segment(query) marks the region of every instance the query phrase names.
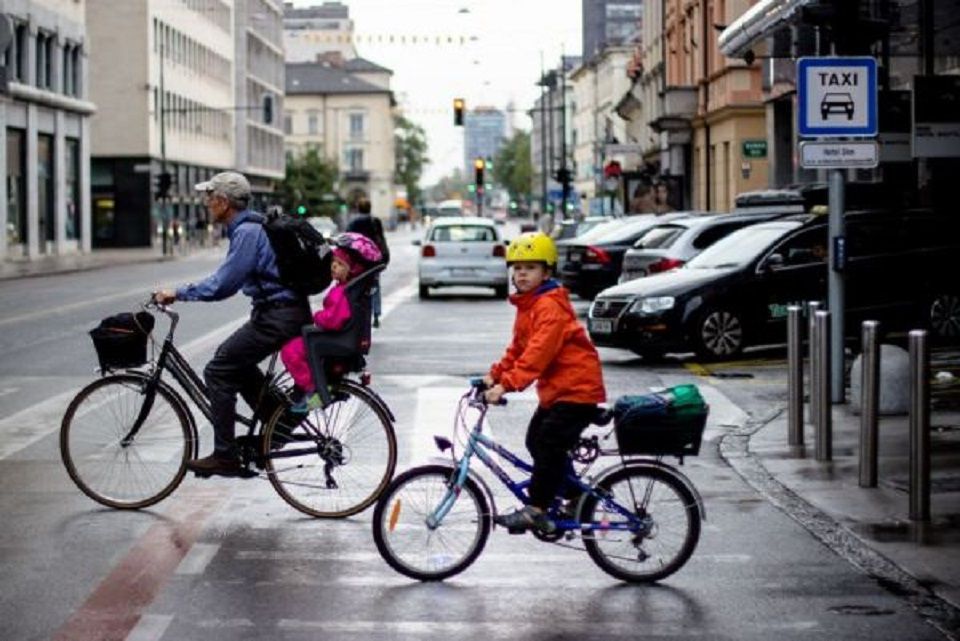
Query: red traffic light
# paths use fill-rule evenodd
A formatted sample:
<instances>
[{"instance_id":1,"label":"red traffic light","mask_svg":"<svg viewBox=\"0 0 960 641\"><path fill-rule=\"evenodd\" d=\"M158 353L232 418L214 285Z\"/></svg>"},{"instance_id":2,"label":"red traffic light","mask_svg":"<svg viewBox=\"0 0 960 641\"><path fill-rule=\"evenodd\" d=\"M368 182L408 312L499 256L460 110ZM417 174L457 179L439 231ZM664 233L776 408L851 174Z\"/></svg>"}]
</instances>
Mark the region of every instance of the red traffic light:
<instances>
[{"instance_id":1,"label":"red traffic light","mask_svg":"<svg viewBox=\"0 0 960 641\"><path fill-rule=\"evenodd\" d=\"M464 117L465 101L461 98L456 98L453 100L454 118L454 126L463 126L464 122Z\"/></svg>"}]
</instances>

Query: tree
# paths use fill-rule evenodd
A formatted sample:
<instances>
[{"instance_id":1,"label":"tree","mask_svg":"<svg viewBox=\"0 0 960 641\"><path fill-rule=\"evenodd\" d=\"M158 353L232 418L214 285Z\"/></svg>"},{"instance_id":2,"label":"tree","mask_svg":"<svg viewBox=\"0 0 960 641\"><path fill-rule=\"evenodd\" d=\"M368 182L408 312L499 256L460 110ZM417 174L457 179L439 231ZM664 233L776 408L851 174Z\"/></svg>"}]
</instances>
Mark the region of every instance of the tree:
<instances>
[{"instance_id":1,"label":"tree","mask_svg":"<svg viewBox=\"0 0 960 641\"><path fill-rule=\"evenodd\" d=\"M517 131L501 148L494 160L493 174L496 182L506 188L510 194L511 199L526 202L532 189L532 181L533 171L530 153L530 134L523 131Z\"/></svg>"},{"instance_id":2,"label":"tree","mask_svg":"<svg viewBox=\"0 0 960 641\"><path fill-rule=\"evenodd\" d=\"M310 147L304 154L288 158L285 177L279 188L279 194L286 212L296 214L300 206L305 206L307 216L332 216L337 213L338 201L335 185L340 173L335 162L322 157L316 147Z\"/></svg>"},{"instance_id":3,"label":"tree","mask_svg":"<svg viewBox=\"0 0 960 641\"><path fill-rule=\"evenodd\" d=\"M465 191L465 186L463 173L460 168L455 168L451 175L442 177L437 183L428 189L428 196L431 200L440 201L451 199L458 199L462 198Z\"/></svg>"},{"instance_id":4,"label":"tree","mask_svg":"<svg viewBox=\"0 0 960 641\"><path fill-rule=\"evenodd\" d=\"M429 160L427 154L428 146L424 129L398 113L394 118L395 156L395 162L394 181L406 187L408 202L412 205L420 201L420 189L419 184L424 167Z\"/></svg>"}]
</instances>

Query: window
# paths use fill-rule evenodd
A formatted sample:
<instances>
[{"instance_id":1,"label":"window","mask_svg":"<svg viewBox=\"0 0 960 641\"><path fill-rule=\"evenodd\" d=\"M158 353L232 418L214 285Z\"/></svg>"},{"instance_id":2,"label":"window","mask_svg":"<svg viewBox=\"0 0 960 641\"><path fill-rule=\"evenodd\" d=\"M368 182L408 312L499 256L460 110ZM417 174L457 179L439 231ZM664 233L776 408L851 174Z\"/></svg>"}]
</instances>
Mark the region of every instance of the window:
<instances>
[{"instance_id":1,"label":"window","mask_svg":"<svg viewBox=\"0 0 960 641\"><path fill-rule=\"evenodd\" d=\"M26 24L18 24L15 29L15 36L12 43L13 48L11 57L13 64L12 75L12 79L22 82L26 80L27 47L28 45L28 30Z\"/></svg>"},{"instance_id":2,"label":"window","mask_svg":"<svg viewBox=\"0 0 960 641\"><path fill-rule=\"evenodd\" d=\"M739 223L730 223L711 226L699 234L692 244L694 248L701 250L710 246L727 235L749 223L743 222Z\"/></svg>"},{"instance_id":3,"label":"window","mask_svg":"<svg viewBox=\"0 0 960 641\"><path fill-rule=\"evenodd\" d=\"M7 226L7 238L8 246L23 244L26 240L27 225L26 218L26 195L25 130L8 128L6 134L6 146Z\"/></svg>"},{"instance_id":4,"label":"window","mask_svg":"<svg viewBox=\"0 0 960 641\"><path fill-rule=\"evenodd\" d=\"M308 114L308 135L319 135L319 120L318 115L316 111L309 111Z\"/></svg>"},{"instance_id":5,"label":"window","mask_svg":"<svg viewBox=\"0 0 960 641\"><path fill-rule=\"evenodd\" d=\"M363 171L363 150L354 148L346 150L345 155L346 165L349 169L349 171L354 171L356 172Z\"/></svg>"},{"instance_id":6,"label":"window","mask_svg":"<svg viewBox=\"0 0 960 641\"><path fill-rule=\"evenodd\" d=\"M670 246L687 228L679 225L663 225L661 226L653 227L636 241L633 248L643 249L666 248Z\"/></svg>"},{"instance_id":7,"label":"window","mask_svg":"<svg viewBox=\"0 0 960 641\"><path fill-rule=\"evenodd\" d=\"M495 231L491 228L487 226L472 225L470 226L442 226L434 229L432 237L432 241L443 242L494 242L497 240Z\"/></svg>"},{"instance_id":8,"label":"window","mask_svg":"<svg viewBox=\"0 0 960 641\"><path fill-rule=\"evenodd\" d=\"M351 139L362 139L364 134L364 118L363 114L350 114L349 120L350 134Z\"/></svg>"},{"instance_id":9,"label":"window","mask_svg":"<svg viewBox=\"0 0 960 641\"><path fill-rule=\"evenodd\" d=\"M39 231L39 237L41 245L41 253L44 249L43 242L55 240L55 213L53 157L54 147L53 137L45 134L39 134L37 140L37 163Z\"/></svg>"},{"instance_id":10,"label":"window","mask_svg":"<svg viewBox=\"0 0 960 641\"><path fill-rule=\"evenodd\" d=\"M70 45L64 45L62 52L62 62L61 66L62 80L62 92L67 95L73 95L73 87L72 58L71 52L72 48Z\"/></svg>"},{"instance_id":11,"label":"window","mask_svg":"<svg viewBox=\"0 0 960 641\"><path fill-rule=\"evenodd\" d=\"M35 46L36 52L36 68L35 83L38 88L48 88L50 85L50 53L52 40L50 36L41 32L37 34Z\"/></svg>"},{"instance_id":12,"label":"window","mask_svg":"<svg viewBox=\"0 0 960 641\"><path fill-rule=\"evenodd\" d=\"M283 129L285 134L289 135L293 133L292 120L292 115L289 111L284 114L284 122Z\"/></svg>"},{"instance_id":13,"label":"window","mask_svg":"<svg viewBox=\"0 0 960 641\"><path fill-rule=\"evenodd\" d=\"M797 234L782 243L774 249L772 253L779 253L783 258L783 264L787 267L813 265L821 265L825 263L827 255L826 240L826 227L818 227Z\"/></svg>"},{"instance_id":14,"label":"window","mask_svg":"<svg viewBox=\"0 0 960 641\"><path fill-rule=\"evenodd\" d=\"M73 240L80 239L81 235L80 202L80 148L78 139L66 138L66 176L66 215L65 219L66 231L66 238Z\"/></svg>"}]
</instances>

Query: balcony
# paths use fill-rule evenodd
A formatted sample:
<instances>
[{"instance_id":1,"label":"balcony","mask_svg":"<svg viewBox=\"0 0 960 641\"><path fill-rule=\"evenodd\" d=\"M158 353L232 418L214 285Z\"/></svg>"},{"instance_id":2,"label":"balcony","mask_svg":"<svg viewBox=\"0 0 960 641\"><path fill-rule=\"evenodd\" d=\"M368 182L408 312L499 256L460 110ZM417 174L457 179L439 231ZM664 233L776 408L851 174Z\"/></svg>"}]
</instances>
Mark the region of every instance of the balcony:
<instances>
[{"instance_id":1,"label":"balcony","mask_svg":"<svg viewBox=\"0 0 960 641\"><path fill-rule=\"evenodd\" d=\"M342 177L345 182L362 183L368 183L370 180L370 173L368 170L360 169L345 169L342 173Z\"/></svg>"},{"instance_id":2,"label":"balcony","mask_svg":"<svg viewBox=\"0 0 960 641\"><path fill-rule=\"evenodd\" d=\"M681 131L689 129L691 121L696 115L697 111L698 91L697 87L691 86L675 86L665 88L661 95L661 101L662 107L660 116L649 124L655 132L668 131Z\"/></svg>"}]
</instances>

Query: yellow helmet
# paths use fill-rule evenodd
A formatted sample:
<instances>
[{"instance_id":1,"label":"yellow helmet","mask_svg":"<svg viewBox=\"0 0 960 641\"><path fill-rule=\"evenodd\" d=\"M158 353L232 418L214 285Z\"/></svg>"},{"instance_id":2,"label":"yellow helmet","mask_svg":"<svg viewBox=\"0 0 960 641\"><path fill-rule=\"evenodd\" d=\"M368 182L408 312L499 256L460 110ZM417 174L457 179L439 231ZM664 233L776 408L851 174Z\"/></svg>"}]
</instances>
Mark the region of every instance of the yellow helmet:
<instances>
[{"instance_id":1,"label":"yellow helmet","mask_svg":"<svg viewBox=\"0 0 960 641\"><path fill-rule=\"evenodd\" d=\"M547 235L541 232L526 232L510 242L506 254L506 264L523 261L544 262L550 267L555 267L558 259L558 253L554 241Z\"/></svg>"}]
</instances>

